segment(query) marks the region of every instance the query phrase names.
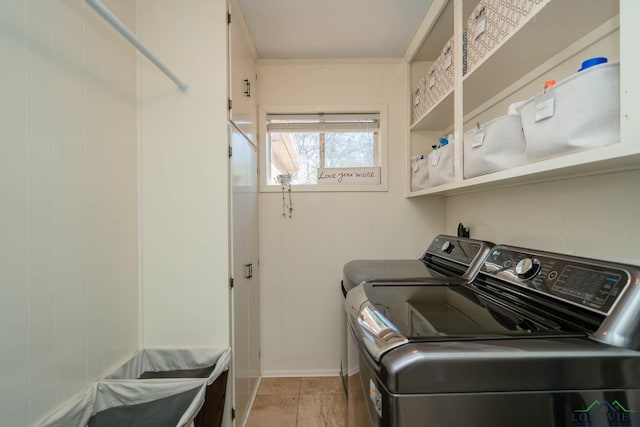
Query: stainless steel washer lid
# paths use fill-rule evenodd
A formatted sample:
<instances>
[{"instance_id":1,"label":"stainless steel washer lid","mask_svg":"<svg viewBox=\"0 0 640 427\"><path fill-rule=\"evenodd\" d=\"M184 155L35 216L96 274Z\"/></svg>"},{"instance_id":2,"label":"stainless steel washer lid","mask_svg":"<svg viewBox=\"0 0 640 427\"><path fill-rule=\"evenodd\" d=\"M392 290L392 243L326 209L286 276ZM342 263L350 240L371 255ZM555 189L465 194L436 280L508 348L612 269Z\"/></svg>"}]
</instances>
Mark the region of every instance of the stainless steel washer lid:
<instances>
[{"instance_id":1,"label":"stainless steel washer lid","mask_svg":"<svg viewBox=\"0 0 640 427\"><path fill-rule=\"evenodd\" d=\"M401 280L423 278L441 278L445 276L429 269L423 261L419 260L354 260L345 264L343 268L344 285L346 292L363 282L375 280Z\"/></svg>"},{"instance_id":2,"label":"stainless steel washer lid","mask_svg":"<svg viewBox=\"0 0 640 427\"><path fill-rule=\"evenodd\" d=\"M361 309L366 305L372 307L380 318L392 325L399 333L413 341L438 341L502 339L560 336L585 336L585 332L577 329L572 324L555 322L523 308L515 308L501 301L488 298L474 289L472 285L451 284L426 286L400 285L388 286L376 282L364 284L348 293L347 302L355 306L351 309Z\"/></svg>"},{"instance_id":3,"label":"stainless steel washer lid","mask_svg":"<svg viewBox=\"0 0 640 427\"><path fill-rule=\"evenodd\" d=\"M579 338L562 338L558 339L533 339L410 343L392 350L384 355L378 372L381 382L391 393L404 394L420 394L519 391L533 391L640 388L640 353L631 350L614 347Z\"/></svg>"},{"instance_id":4,"label":"stainless steel washer lid","mask_svg":"<svg viewBox=\"0 0 640 427\"><path fill-rule=\"evenodd\" d=\"M474 290L471 285L439 284L428 286L395 283L391 286L374 282L361 284L347 293L347 304L349 320L354 333L373 360L378 363L385 353L408 342L479 341L566 337L586 337L585 333L568 324L558 323L521 308L516 309L497 300L491 300Z\"/></svg>"},{"instance_id":5,"label":"stainless steel washer lid","mask_svg":"<svg viewBox=\"0 0 640 427\"><path fill-rule=\"evenodd\" d=\"M385 260L354 260L345 264L343 268L343 286L346 292L363 282L378 281L399 281L460 276L467 280L473 279L494 243L465 238L443 235L438 235L433 240L421 258L416 260L397 259Z\"/></svg>"}]
</instances>

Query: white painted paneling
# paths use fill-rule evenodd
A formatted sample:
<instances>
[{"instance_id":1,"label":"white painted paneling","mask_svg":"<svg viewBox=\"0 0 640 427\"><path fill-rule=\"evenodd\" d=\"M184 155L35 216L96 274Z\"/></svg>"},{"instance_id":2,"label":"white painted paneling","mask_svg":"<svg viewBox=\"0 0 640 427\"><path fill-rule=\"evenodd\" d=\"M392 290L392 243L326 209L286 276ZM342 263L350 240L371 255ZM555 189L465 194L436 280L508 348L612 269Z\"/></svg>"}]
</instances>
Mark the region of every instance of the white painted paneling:
<instances>
[{"instance_id":1,"label":"white painted paneling","mask_svg":"<svg viewBox=\"0 0 640 427\"><path fill-rule=\"evenodd\" d=\"M148 346L229 345L228 251L228 183L226 111L227 88L226 67L226 6L224 1L205 2L194 0L177 2L173 0L140 0L139 5L138 33L145 44L182 79L191 84L191 92L182 94L167 77L143 57L140 61L142 172L143 332L143 344Z\"/></svg>"},{"instance_id":2,"label":"white painted paneling","mask_svg":"<svg viewBox=\"0 0 640 427\"><path fill-rule=\"evenodd\" d=\"M640 264L640 253L629 253L629 240L640 238L640 226L637 213L640 208L640 190L637 185L629 185L638 182L640 173L633 173L594 176L576 180L570 180L563 184L566 203L564 218L564 231L566 238L566 245L568 253L579 253L591 257L626 261Z\"/></svg>"},{"instance_id":3,"label":"white painted paneling","mask_svg":"<svg viewBox=\"0 0 640 427\"><path fill-rule=\"evenodd\" d=\"M86 203L87 185L86 145L86 118L84 100L85 78L69 71L70 64L83 64L83 32L82 3L71 0L64 0L54 4L52 14L52 47L54 54L53 79L53 115L54 119L53 134L55 145L53 156L53 175L55 200L53 212L54 220L54 270L55 286L54 303L56 307L54 328L55 340L55 368L57 376L57 401L58 405L88 384L87 372L88 362L86 357L88 317L87 312Z\"/></svg>"},{"instance_id":4,"label":"white painted paneling","mask_svg":"<svg viewBox=\"0 0 640 427\"><path fill-rule=\"evenodd\" d=\"M472 237L520 246L630 263L640 265L640 226L637 213L640 208L640 187L636 184L640 179L640 171L629 171L487 191L447 198L447 231L454 232L459 221L470 227Z\"/></svg>"},{"instance_id":5,"label":"white painted paneling","mask_svg":"<svg viewBox=\"0 0 640 427\"><path fill-rule=\"evenodd\" d=\"M86 98L91 101L86 112L87 125L93 131L86 136L94 143L89 145L87 152L88 169L97 172L88 178L87 190L98 195L87 207L87 220L89 224L103 225L108 215L108 207L104 205L106 196L100 192L108 188L101 178L105 173L105 167L112 166L107 159L109 145L120 146L120 141L108 138L110 127L103 118L107 115L120 115L117 111L109 110L104 102L105 97L101 88L97 85L87 85ZM103 330L100 320L109 308L103 306L110 299L107 284L101 278L90 284L87 294L88 338L89 365L87 367L88 377L98 376L100 368L104 362L104 338L107 331ZM112 62L111 46L105 46L105 41L111 33L106 22L97 14L90 14L91 9L87 9L86 41L85 60L88 72L99 77L102 61ZM103 245L108 234L108 222L106 228L90 227L87 242L89 251L88 264L90 269L104 272L104 260L90 249ZM121 55L129 50L116 43Z\"/></svg>"},{"instance_id":6,"label":"white painted paneling","mask_svg":"<svg viewBox=\"0 0 640 427\"><path fill-rule=\"evenodd\" d=\"M403 197L405 156L404 143L407 125L406 70L404 65L391 61L320 62L266 61L259 65L259 103L265 105L386 105L388 113L388 148L389 192L336 192L292 193L294 213L291 219L282 217L282 195L278 193L261 193L260 198L260 243L262 335L262 359L263 375L337 375L340 362L340 315L342 266L351 259L374 258L419 258L430 240L444 228L444 202L437 198L408 200Z\"/></svg>"},{"instance_id":7,"label":"white painted paneling","mask_svg":"<svg viewBox=\"0 0 640 427\"><path fill-rule=\"evenodd\" d=\"M32 425L63 401L83 389L137 349L138 288L137 229L137 196L136 67L135 54L120 42L120 37L104 24L82 0L64 0L53 2L9 0L0 4L0 54L4 59L0 106L3 134L1 162L2 223L0 250L2 262L1 331L3 361L0 411L3 425L20 426ZM124 21L135 28L135 4L125 0L113 0L109 3Z\"/></svg>"},{"instance_id":8,"label":"white painted paneling","mask_svg":"<svg viewBox=\"0 0 640 427\"><path fill-rule=\"evenodd\" d=\"M29 214L28 257L31 274L29 281L29 400L32 421L56 405L55 335L54 330L55 307L54 264L54 220L53 211L55 202L52 158L54 149L53 126L53 67L51 41L53 3L45 5L37 1L26 1L26 26L28 37L26 41L27 86L25 93L28 121L27 136L29 188L28 192Z\"/></svg>"},{"instance_id":9,"label":"white painted paneling","mask_svg":"<svg viewBox=\"0 0 640 427\"><path fill-rule=\"evenodd\" d=\"M89 75L86 91L87 106L88 138L87 162L90 171L87 192L94 195L87 206L89 259L90 268L100 272L98 280L91 281L88 294L89 316L88 340L91 357L88 369L89 379L99 375L104 366L113 366L139 345L137 331L132 332L131 328L138 325L138 311L129 309L110 319L109 328L104 327L102 319L111 317L118 312L123 300L131 304L138 303L138 287L129 285L138 281L137 268L131 268L138 256L137 229L138 214L137 177L137 145L134 138L137 127L137 80L135 72L136 50L114 31L112 27L90 8L85 8L87 17L85 59ZM135 7L129 0L110 0L108 6L133 32L136 28ZM126 67L114 67L123 61L130 65Z\"/></svg>"},{"instance_id":10,"label":"white painted paneling","mask_svg":"<svg viewBox=\"0 0 640 427\"><path fill-rule=\"evenodd\" d=\"M9 421L8 425L26 425L28 421L28 401L27 397L28 381L28 281L29 276L27 256L28 213L27 189L28 183L26 166L28 161L25 148L26 136L25 98L24 93L26 85L25 71L24 26L25 15L24 6L18 1L0 3L0 55L3 69L0 90L2 97L0 104L0 121L3 133L0 145L0 201L2 205L0 227L0 284L2 292L0 298L0 356L3 380L0 384L0 411L4 422Z\"/></svg>"}]
</instances>

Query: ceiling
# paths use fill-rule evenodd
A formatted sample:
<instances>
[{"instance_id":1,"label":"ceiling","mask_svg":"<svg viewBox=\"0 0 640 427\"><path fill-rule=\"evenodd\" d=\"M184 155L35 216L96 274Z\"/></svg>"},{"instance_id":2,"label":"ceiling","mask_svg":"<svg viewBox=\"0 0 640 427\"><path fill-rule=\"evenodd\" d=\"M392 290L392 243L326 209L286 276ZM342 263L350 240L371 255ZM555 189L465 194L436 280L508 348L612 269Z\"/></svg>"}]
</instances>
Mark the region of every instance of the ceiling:
<instances>
[{"instance_id":1,"label":"ceiling","mask_svg":"<svg viewBox=\"0 0 640 427\"><path fill-rule=\"evenodd\" d=\"M433 0L238 0L250 34L260 59L391 58L402 58Z\"/></svg>"}]
</instances>

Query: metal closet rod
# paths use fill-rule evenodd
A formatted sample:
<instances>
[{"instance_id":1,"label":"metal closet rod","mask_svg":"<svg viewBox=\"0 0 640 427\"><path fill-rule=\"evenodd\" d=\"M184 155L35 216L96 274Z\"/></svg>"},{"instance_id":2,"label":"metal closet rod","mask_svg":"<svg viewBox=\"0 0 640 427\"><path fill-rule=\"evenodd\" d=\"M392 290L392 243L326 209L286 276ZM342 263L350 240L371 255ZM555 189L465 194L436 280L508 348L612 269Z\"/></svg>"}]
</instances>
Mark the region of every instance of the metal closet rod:
<instances>
[{"instance_id":1,"label":"metal closet rod","mask_svg":"<svg viewBox=\"0 0 640 427\"><path fill-rule=\"evenodd\" d=\"M123 36L154 64L177 85L180 90L185 93L190 90L190 85L182 81L168 68L151 52L147 49L137 37L108 9L98 0L86 0L84 1L95 10L115 29Z\"/></svg>"}]
</instances>

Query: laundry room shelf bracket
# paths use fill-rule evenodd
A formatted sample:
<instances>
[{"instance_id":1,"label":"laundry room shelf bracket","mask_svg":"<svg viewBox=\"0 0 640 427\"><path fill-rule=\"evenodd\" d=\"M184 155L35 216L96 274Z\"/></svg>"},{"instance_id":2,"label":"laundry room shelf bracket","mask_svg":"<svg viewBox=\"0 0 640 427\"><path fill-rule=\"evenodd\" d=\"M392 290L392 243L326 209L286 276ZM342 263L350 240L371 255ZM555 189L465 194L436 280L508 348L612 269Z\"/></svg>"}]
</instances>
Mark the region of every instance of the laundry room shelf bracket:
<instances>
[{"instance_id":1,"label":"laundry room shelf bracket","mask_svg":"<svg viewBox=\"0 0 640 427\"><path fill-rule=\"evenodd\" d=\"M85 2L95 10L115 29L143 54L148 59L154 64L170 79L175 83L182 92L187 93L190 89L190 85L187 83L182 81L165 65L150 51L146 48L138 38L106 7L98 0L85 0Z\"/></svg>"}]
</instances>

